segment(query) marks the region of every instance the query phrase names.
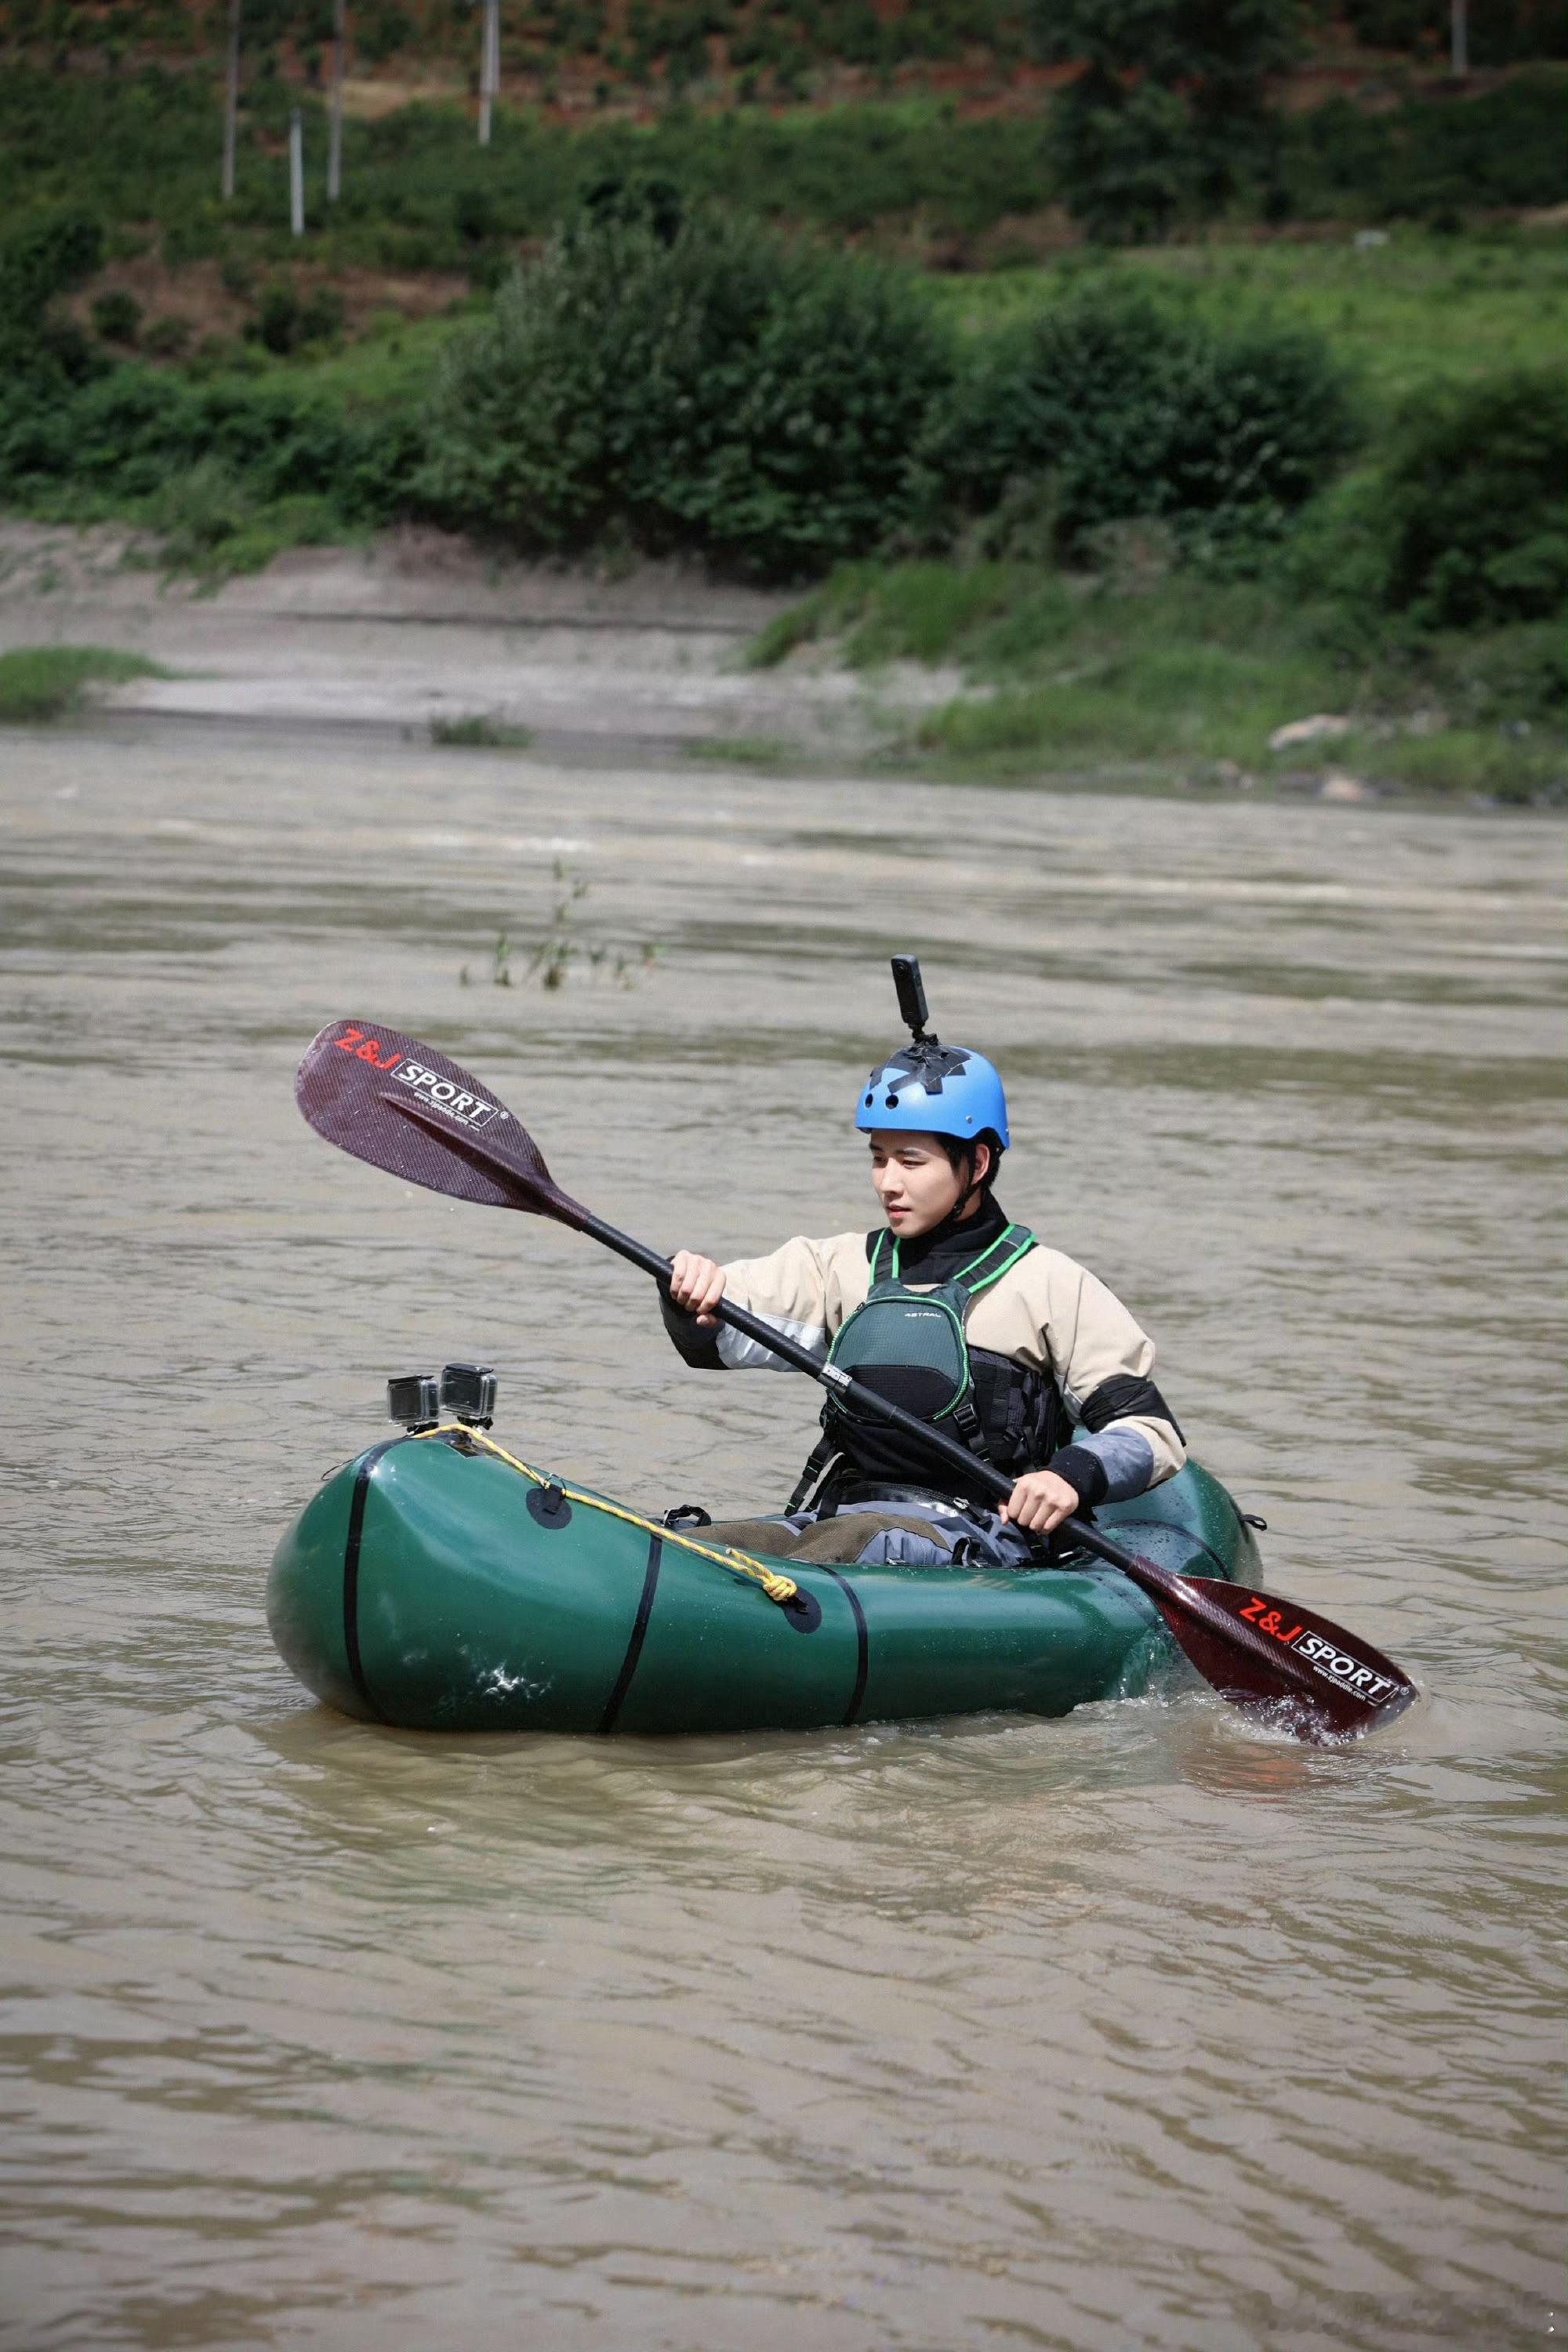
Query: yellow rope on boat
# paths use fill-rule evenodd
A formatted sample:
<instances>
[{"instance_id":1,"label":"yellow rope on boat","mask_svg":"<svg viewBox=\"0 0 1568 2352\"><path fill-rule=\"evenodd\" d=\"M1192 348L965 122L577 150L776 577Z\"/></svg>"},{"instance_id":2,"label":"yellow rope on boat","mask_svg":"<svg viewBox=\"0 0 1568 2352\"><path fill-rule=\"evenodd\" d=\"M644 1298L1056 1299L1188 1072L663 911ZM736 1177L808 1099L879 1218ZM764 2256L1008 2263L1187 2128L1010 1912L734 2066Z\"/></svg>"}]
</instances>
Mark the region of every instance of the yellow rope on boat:
<instances>
[{"instance_id":1,"label":"yellow rope on boat","mask_svg":"<svg viewBox=\"0 0 1568 2352\"><path fill-rule=\"evenodd\" d=\"M444 1439L459 1433L464 1442L494 1455L537 1486L552 1487L570 1500L618 1519L760 1585L769 1600L783 1607L797 1598L799 1588L792 1579L766 1568L763 1563L738 1551L717 1549L699 1543L689 1536L603 1499L573 1488L521 1461L480 1430L466 1425L450 1425L410 1434Z\"/></svg>"}]
</instances>

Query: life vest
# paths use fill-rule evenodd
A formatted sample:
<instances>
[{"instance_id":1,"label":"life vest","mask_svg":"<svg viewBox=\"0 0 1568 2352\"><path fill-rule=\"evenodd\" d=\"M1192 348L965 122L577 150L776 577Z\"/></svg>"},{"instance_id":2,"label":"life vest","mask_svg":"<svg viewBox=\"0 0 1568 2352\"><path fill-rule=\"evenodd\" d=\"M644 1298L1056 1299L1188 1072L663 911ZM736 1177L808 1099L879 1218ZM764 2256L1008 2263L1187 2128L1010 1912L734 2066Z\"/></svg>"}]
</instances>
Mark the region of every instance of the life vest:
<instances>
[{"instance_id":1,"label":"life vest","mask_svg":"<svg viewBox=\"0 0 1568 2352\"><path fill-rule=\"evenodd\" d=\"M1021 1225L1010 1224L958 1274L930 1288L912 1289L901 1278L899 1241L887 1232L879 1235L872 1250L868 1297L845 1320L832 1344L827 1360L909 1412L958 1436L981 1461L1011 1471L1016 1412L1004 1398L1003 1429L990 1431L976 1410L976 1382L966 1328L972 1304L1037 1245L1035 1234ZM808 1460L790 1507L798 1507L813 1482L842 1457L845 1466L881 1476L942 1477L908 1442L830 1396L822 1415L824 1435ZM1030 1397L1043 1390L1030 1421L1046 1419L1045 1406L1056 1399L1055 1386L1022 1367L1009 1367Z\"/></svg>"}]
</instances>

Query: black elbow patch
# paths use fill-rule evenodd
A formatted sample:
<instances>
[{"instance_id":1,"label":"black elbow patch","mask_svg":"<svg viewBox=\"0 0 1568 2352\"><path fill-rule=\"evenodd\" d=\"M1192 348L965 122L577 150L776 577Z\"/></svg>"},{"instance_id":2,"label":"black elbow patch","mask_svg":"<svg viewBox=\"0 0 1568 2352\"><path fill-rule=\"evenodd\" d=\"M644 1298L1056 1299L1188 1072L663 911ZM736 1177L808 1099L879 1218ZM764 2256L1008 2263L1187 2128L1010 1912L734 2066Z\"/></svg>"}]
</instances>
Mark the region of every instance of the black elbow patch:
<instances>
[{"instance_id":1,"label":"black elbow patch","mask_svg":"<svg viewBox=\"0 0 1568 2352\"><path fill-rule=\"evenodd\" d=\"M1097 1433L1113 1421L1129 1417L1156 1418L1168 1423L1184 1445L1184 1435L1157 1387L1150 1380L1131 1375L1116 1375L1100 1383L1080 1404L1078 1419L1092 1433Z\"/></svg>"}]
</instances>

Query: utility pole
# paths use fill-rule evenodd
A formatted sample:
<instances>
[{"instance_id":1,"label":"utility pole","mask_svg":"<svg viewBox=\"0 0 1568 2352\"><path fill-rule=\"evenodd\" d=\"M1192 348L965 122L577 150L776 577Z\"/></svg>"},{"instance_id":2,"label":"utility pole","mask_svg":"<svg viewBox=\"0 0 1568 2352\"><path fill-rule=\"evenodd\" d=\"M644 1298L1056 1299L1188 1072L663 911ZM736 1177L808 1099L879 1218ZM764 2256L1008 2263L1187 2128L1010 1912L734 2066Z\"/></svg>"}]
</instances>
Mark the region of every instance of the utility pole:
<instances>
[{"instance_id":1,"label":"utility pole","mask_svg":"<svg viewBox=\"0 0 1568 2352\"><path fill-rule=\"evenodd\" d=\"M234 199L236 181L237 124L239 80L241 0L229 0L226 92L221 192L225 202Z\"/></svg>"},{"instance_id":2,"label":"utility pole","mask_svg":"<svg viewBox=\"0 0 1568 2352\"><path fill-rule=\"evenodd\" d=\"M500 55L500 0L483 0L484 16L481 58L479 131L479 143L484 146L490 144L493 100L499 95Z\"/></svg>"},{"instance_id":3,"label":"utility pole","mask_svg":"<svg viewBox=\"0 0 1568 2352\"><path fill-rule=\"evenodd\" d=\"M341 194L342 163L342 90L346 42L346 0L333 0L333 37L327 188L328 202L335 204Z\"/></svg>"},{"instance_id":4,"label":"utility pole","mask_svg":"<svg viewBox=\"0 0 1568 2352\"><path fill-rule=\"evenodd\" d=\"M1466 78L1468 72L1468 0L1451 0L1451 72L1455 78Z\"/></svg>"},{"instance_id":5,"label":"utility pole","mask_svg":"<svg viewBox=\"0 0 1568 2352\"><path fill-rule=\"evenodd\" d=\"M304 216L302 136L301 110L295 108L290 111L289 137L290 210L290 231L296 238L303 236L305 225Z\"/></svg>"}]
</instances>

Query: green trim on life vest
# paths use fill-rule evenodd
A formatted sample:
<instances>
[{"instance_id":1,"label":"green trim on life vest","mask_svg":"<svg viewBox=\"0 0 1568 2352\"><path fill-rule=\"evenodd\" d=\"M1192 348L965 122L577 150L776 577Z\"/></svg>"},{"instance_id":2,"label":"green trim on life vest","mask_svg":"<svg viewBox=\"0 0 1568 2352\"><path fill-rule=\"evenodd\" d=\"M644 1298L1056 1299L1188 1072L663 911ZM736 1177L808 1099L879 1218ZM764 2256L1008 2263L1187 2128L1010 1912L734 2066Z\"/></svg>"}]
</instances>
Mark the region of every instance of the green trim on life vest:
<instances>
[{"instance_id":1,"label":"green trim on life vest","mask_svg":"<svg viewBox=\"0 0 1568 2352\"><path fill-rule=\"evenodd\" d=\"M1027 1228L1012 1223L954 1276L919 1290L902 1279L899 1240L886 1230L876 1237L869 1265L868 1299L845 1320L828 1350L828 1362L840 1363L842 1348L860 1317L872 1307L891 1305L900 1297L921 1310L946 1315L952 1326L955 1346L955 1387L953 1395L930 1417L934 1424L957 1415L967 1443L984 1455L984 1440L971 1403L974 1385L966 1328L968 1312L974 1297L999 1279L1038 1244ZM830 1398L823 1409L825 1429L844 1410ZM884 1244L890 1253L890 1272L882 1273Z\"/></svg>"},{"instance_id":2,"label":"green trim on life vest","mask_svg":"<svg viewBox=\"0 0 1568 2352\"><path fill-rule=\"evenodd\" d=\"M932 1289L961 1288L969 1300L992 1286L1038 1244L1031 1230L1011 1223L965 1267ZM912 1286L904 1282L900 1268L900 1253L899 1240L885 1230L877 1239L869 1269L872 1286L879 1282L879 1264L884 1241L890 1244L892 1264L888 1278L908 1289ZM1007 1252L1000 1264L976 1280L972 1278L999 1252ZM1016 1246L1008 1247L1017 1236Z\"/></svg>"}]
</instances>

